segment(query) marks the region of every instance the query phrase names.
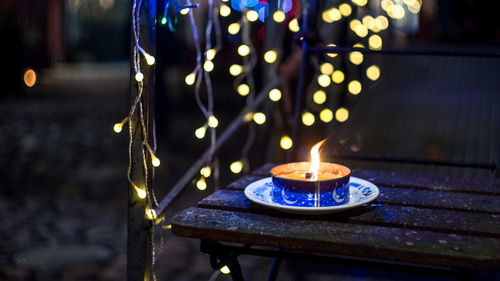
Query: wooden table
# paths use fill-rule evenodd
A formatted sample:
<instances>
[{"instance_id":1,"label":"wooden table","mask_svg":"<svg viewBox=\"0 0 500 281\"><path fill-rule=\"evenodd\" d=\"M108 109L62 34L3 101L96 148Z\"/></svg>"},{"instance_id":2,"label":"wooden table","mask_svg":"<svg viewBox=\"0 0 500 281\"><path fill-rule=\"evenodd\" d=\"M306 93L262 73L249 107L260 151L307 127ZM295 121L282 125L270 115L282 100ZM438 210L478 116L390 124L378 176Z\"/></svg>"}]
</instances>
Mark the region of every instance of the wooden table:
<instances>
[{"instance_id":1,"label":"wooden table","mask_svg":"<svg viewBox=\"0 0 500 281\"><path fill-rule=\"evenodd\" d=\"M394 173L354 170L352 175L372 181L380 188L380 195L377 200L362 207L341 213L316 216L291 215L262 207L249 201L244 195L243 190L250 183L258 179L269 176L269 170L274 164L266 164L261 168L221 189L199 202L197 207L191 207L177 214L172 220L172 230L174 235L202 239L202 251L210 254L212 266L218 268L226 264L230 267L233 279L243 279L236 257L240 254L252 254L285 258L298 258L303 257L321 262L330 259L336 263L356 261L358 265L382 267L387 265L394 269L426 271L436 274L442 270L466 279L476 270L496 270L500 268L500 184L496 182L468 182L446 177L431 177L420 175L406 175Z\"/></svg>"}]
</instances>

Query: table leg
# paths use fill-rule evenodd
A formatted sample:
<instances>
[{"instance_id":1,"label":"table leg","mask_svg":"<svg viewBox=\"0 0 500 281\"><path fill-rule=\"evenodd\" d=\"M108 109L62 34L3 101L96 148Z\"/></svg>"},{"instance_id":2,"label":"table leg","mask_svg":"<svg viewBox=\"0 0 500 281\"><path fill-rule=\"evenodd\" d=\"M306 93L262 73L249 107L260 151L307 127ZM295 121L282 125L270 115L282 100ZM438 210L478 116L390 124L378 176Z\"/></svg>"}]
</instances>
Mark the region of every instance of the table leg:
<instances>
[{"instance_id":1,"label":"table leg","mask_svg":"<svg viewBox=\"0 0 500 281\"><path fill-rule=\"evenodd\" d=\"M279 269L281 264L282 258L278 257L275 257L272 264L271 269L268 276L268 281L275 281L277 277ZM277 249L278 252L282 252L282 249L280 248Z\"/></svg>"}]
</instances>

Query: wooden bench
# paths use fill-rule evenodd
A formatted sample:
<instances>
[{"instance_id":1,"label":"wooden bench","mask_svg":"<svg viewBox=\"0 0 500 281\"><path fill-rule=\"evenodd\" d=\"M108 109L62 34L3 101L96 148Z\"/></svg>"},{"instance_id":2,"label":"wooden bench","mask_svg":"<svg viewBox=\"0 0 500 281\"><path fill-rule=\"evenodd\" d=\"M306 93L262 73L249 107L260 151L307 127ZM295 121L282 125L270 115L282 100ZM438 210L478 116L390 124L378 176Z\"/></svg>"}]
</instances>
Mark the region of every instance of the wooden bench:
<instances>
[{"instance_id":1,"label":"wooden bench","mask_svg":"<svg viewBox=\"0 0 500 281\"><path fill-rule=\"evenodd\" d=\"M202 239L202 251L210 254L212 266L216 268L226 265L230 266L233 279L240 280L242 276L236 257L240 254L252 254L285 258L296 258L305 257L310 260L325 261L330 259L338 263L355 260L364 266L400 268L406 271L410 269L425 270L433 274L441 272L467 279L476 270L495 270L500 268L500 185L496 182L467 182L446 177L430 177L422 175L407 175L395 173L353 170L353 175L372 181L380 188L380 195L377 200L362 207L341 213L315 216L294 215L283 213L257 205L247 200L242 190L250 183L258 179L269 176L269 170L274 164L266 164L261 168L217 191L199 202L197 207L191 207L175 215L172 220L172 230L174 235Z\"/></svg>"}]
</instances>

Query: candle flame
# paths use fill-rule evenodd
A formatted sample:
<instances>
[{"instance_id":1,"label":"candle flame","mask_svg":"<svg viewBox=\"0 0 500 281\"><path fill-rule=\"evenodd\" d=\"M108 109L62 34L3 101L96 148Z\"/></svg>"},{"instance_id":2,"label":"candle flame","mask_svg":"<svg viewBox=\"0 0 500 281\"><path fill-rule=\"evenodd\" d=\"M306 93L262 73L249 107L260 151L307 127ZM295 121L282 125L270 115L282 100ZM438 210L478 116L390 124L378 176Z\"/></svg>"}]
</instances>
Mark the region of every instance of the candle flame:
<instances>
[{"instance_id":1,"label":"candle flame","mask_svg":"<svg viewBox=\"0 0 500 281\"><path fill-rule=\"evenodd\" d=\"M312 181L317 181L318 179L318 172L320 164L320 158L319 151L321 147L326 140L327 139L323 139L323 140L317 143L312 147L310 152L311 158L311 165L309 170L306 174L306 179L308 179Z\"/></svg>"}]
</instances>

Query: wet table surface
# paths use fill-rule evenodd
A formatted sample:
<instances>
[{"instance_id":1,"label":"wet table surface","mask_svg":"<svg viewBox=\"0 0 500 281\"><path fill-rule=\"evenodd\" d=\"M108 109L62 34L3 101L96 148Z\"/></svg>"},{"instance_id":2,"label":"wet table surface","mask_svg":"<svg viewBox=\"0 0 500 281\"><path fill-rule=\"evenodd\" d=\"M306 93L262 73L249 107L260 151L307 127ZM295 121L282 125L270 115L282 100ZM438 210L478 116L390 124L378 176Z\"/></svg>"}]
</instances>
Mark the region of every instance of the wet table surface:
<instances>
[{"instance_id":1,"label":"wet table surface","mask_svg":"<svg viewBox=\"0 0 500 281\"><path fill-rule=\"evenodd\" d=\"M221 189L200 201L196 207L189 208L175 215L172 220L172 230L175 235L199 239L265 246L303 252L341 255L385 261L415 263L413 264L471 269L500 269L500 185L498 181L467 181L444 177L359 170L353 170L352 175L369 180L376 184L380 191L380 196L374 201L361 207L340 213L324 215L297 215L282 213L253 203L244 196L244 188L253 181L269 176L269 170L276 164L267 164L262 167Z\"/></svg>"}]
</instances>

